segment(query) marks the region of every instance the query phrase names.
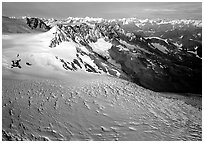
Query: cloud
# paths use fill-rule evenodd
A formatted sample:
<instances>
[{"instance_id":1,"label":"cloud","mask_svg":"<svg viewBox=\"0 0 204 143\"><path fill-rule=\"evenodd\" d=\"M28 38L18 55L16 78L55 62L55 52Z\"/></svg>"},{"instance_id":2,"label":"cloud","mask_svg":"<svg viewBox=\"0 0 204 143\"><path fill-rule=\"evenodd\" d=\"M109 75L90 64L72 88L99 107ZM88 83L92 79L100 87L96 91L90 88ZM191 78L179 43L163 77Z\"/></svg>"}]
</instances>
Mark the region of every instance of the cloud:
<instances>
[{"instance_id":1,"label":"cloud","mask_svg":"<svg viewBox=\"0 0 204 143\"><path fill-rule=\"evenodd\" d=\"M151 9L147 8L149 9L144 9L144 11L149 12L157 12L161 11L166 12L175 12L177 10L173 9Z\"/></svg>"},{"instance_id":2,"label":"cloud","mask_svg":"<svg viewBox=\"0 0 204 143\"><path fill-rule=\"evenodd\" d=\"M24 3L20 2L20 3L15 2L15 3L10 2L8 3L4 2L2 5L2 14L6 16L16 16L16 17L29 14L31 16L47 17L58 18L65 18L69 16L78 17L85 17L87 16L92 17L115 18L131 17L144 18L179 18L179 19L183 18L200 19L202 18L202 2L94 2L85 2L87 3L78 2L76 3L72 2L57 3L59 2L51 3L53 2L47 3Z\"/></svg>"}]
</instances>

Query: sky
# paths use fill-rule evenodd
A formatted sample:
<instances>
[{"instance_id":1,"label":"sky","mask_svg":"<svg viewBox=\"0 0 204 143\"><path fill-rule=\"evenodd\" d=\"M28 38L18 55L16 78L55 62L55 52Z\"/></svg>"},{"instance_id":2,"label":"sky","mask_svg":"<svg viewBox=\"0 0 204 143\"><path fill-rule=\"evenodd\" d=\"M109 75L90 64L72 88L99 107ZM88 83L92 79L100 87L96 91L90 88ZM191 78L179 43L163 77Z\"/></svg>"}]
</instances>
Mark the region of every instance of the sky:
<instances>
[{"instance_id":1,"label":"sky","mask_svg":"<svg viewBox=\"0 0 204 143\"><path fill-rule=\"evenodd\" d=\"M143 19L149 18L150 19L164 18L167 19L202 19L202 2L26 2L2 2L2 16L12 16L19 17L24 16L39 17L52 18L61 19L69 17L99 17L108 19L119 18L128 18L133 17Z\"/></svg>"}]
</instances>

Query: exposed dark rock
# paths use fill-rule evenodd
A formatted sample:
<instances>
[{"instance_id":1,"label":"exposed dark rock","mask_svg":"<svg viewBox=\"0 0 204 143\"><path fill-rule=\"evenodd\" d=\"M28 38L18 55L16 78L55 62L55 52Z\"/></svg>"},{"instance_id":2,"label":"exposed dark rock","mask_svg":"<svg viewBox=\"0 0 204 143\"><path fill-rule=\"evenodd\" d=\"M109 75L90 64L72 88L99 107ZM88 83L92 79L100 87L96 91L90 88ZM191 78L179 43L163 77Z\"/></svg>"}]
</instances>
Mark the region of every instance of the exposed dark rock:
<instances>
[{"instance_id":1,"label":"exposed dark rock","mask_svg":"<svg viewBox=\"0 0 204 143\"><path fill-rule=\"evenodd\" d=\"M82 68L79 62L75 59L72 61L81 68Z\"/></svg>"},{"instance_id":2,"label":"exposed dark rock","mask_svg":"<svg viewBox=\"0 0 204 143\"><path fill-rule=\"evenodd\" d=\"M67 65L70 63L64 61L63 59L60 59L60 63L61 62L64 64L62 65L64 69L73 71L73 69Z\"/></svg>"},{"instance_id":3,"label":"exposed dark rock","mask_svg":"<svg viewBox=\"0 0 204 143\"><path fill-rule=\"evenodd\" d=\"M31 66L33 64L26 62L26 65Z\"/></svg>"},{"instance_id":4,"label":"exposed dark rock","mask_svg":"<svg viewBox=\"0 0 204 143\"><path fill-rule=\"evenodd\" d=\"M45 24L41 19L37 18L26 18L26 22L28 26L32 29L41 29L45 31L47 31L51 28Z\"/></svg>"},{"instance_id":5,"label":"exposed dark rock","mask_svg":"<svg viewBox=\"0 0 204 143\"><path fill-rule=\"evenodd\" d=\"M77 70L76 65L75 67L74 63L71 63L72 69Z\"/></svg>"},{"instance_id":6,"label":"exposed dark rock","mask_svg":"<svg viewBox=\"0 0 204 143\"><path fill-rule=\"evenodd\" d=\"M18 60L12 60L11 68L15 67L22 68L20 65L20 63L21 59L16 59Z\"/></svg>"},{"instance_id":7,"label":"exposed dark rock","mask_svg":"<svg viewBox=\"0 0 204 143\"><path fill-rule=\"evenodd\" d=\"M88 72L92 72L97 73L97 71L90 65L86 63L85 66L85 67Z\"/></svg>"}]
</instances>

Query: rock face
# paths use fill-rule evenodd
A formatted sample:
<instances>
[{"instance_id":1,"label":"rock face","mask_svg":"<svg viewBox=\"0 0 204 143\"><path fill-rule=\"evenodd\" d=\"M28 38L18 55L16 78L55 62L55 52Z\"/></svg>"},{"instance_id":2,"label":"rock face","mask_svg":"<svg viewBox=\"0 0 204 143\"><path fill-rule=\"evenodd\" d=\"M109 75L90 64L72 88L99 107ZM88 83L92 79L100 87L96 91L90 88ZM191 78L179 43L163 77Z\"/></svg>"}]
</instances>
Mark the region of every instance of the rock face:
<instances>
[{"instance_id":1,"label":"rock face","mask_svg":"<svg viewBox=\"0 0 204 143\"><path fill-rule=\"evenodd\" d=\"M98 68L111 75L116 76L116 72L123 76L119 76L119 77L128 79L142 86L155 91L170 92L181 92L202 93L202 63L201 54L195 54L181 48L170 40L156 37L144 37L131 32L127 32L117 23L113 23L105 22L92 24L88 23L75 23L58 25L50 44L50 48L57 48L57 45L65 41L72 41L86 48L88 52L81 51L80 48L78 49L79 55L85 55L90 57ZM80 69L80 57L72 63L69 69L65 61L61 60L64 64L65 69L70 70L68 69L75 70ZM97 72L91 65L86 65L88 71ZM201 53L201 45L193 50L198 53ZM108 49L108 44L104 45L100 43L101 39L102 40L111 45ZM96 45L103 45L102 47L96 47Z\"/></svg>"},{"instance_id":2,"label":"rock face","mask_svg":"<svg viewBox=\"0 0 204 143\"><path fill-rule=\"evenodd\" d=\"M42 31L46 31L50 29L50 27L45 24L41 19L37 18L26 18L26 22L28 26L32 29L41 29Z\"/></svg>"},{"instance_id":3,"label":"rock face","mask_svg":"<svg viewBox=\"0 0 204 143\"><path fill-rule=\"evenodd\" d=\"M17 59L19 60L13 60L12 63L11 68L16 67L21 68L20 63L21 59Z\"/></svg>"}]
</instances>

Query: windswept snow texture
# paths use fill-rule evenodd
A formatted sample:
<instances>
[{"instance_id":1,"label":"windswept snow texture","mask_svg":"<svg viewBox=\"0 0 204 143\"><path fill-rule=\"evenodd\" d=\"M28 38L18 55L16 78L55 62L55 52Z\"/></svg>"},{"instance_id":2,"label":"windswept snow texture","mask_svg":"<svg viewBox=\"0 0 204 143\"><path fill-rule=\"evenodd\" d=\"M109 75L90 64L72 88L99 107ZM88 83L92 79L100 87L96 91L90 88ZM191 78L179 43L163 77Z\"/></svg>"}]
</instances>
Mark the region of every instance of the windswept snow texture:
<instances>
[{"instance_id":1,"label":"windswept snow texture","mask_svg":"<svg viewBox=\"0 0 204 143\"><path fill-rule=\"evenodd\" d=\"M202 117L201 110L181 100L170 98L166 98L164 94L157 93L143 88L127 81L106 76L87 75L79 78L79 73L71 73L61 79L56 79L30 78L3 76L2 118L3 140L79 140L95 140L99 141L126 140L147 140L151 141L156 140L202 140L202 126L201 128ZM200 99L191 99L195 101Z\"/></svg>"}]
</instances>

